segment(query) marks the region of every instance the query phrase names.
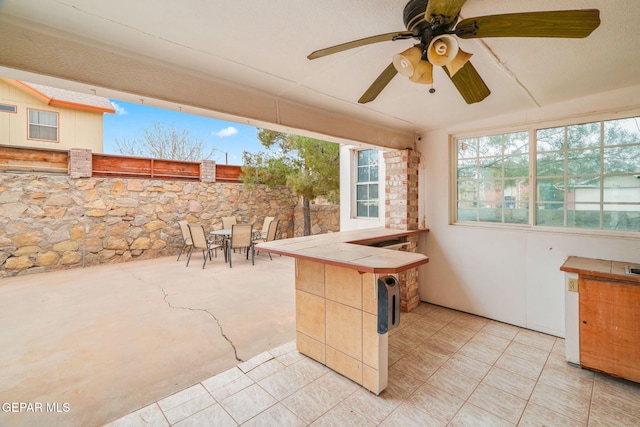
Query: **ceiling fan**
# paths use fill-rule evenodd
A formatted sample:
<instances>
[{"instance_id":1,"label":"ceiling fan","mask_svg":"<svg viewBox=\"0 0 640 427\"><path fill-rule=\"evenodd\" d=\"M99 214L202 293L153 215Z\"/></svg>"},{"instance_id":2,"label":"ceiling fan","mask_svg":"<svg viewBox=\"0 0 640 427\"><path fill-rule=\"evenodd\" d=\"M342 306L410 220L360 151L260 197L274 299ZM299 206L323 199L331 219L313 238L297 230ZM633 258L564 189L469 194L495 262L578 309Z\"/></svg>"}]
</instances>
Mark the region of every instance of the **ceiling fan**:
<instances>
[{"instance_id":1,"label":"ceiling fan","mask_svg":"<svg viewBox=\"0 0 640 427\"><path fill-rule=\"evenodd\" d=\"M591 34L600 24L599 10L595 9L530 12L483 16L464 19L457 22L462 7L467 0L410 0L404 8L403 19L407 31L387 33L352 41L312 52L307 59L314 59L362 46L379 42L409 39L418 39L418 43L401 53L394 55L392 61L371 85L358 101L363 104L373 101L398 72L418 84L433 84L433 66L441 66L468 105L479 102L486 98L491 92L469 60L472 54L463 51L459 47L457 38L467 39L491 37L529 37L584 38Z\"/></svg>"}]
</instances>

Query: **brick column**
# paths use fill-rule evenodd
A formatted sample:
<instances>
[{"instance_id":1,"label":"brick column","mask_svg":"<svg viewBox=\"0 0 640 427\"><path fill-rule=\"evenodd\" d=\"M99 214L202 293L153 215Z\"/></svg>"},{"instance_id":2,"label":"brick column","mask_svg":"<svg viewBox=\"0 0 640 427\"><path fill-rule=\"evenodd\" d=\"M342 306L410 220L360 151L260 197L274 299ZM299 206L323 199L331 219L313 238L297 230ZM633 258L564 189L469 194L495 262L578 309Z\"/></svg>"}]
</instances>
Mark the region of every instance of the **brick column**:
<instances>
[{"instance_id":1,"label":"brick column","mask_svg":"<svg viewBox=\"0 0 640 427\"><path fill-rule=\"evenodd\" d=\"M69 176L74 179L79 178L88 178L92 177L92 153L90 149L72 148L69 151Z\"/></svg>"},{"instance_id":2,"label":"brick column","mask_svg":"<svg viewBox=\"0 0 640 427\"><path fill-rule=\"evenodd\" d=\"M211 160L202 160L200 170L200 178L201 182L206 183L216 183L216 162Z\"/></svg>"},{"instance_id":3,"label":"brick column","mask_svg":"<svg viewBox=\"0 0 640 427\"><path fill-rule=\"evenodd\" d=\"M385 227L404 230L418 230L418 179L419 153L412 150L402 150L384 153L386 173L385 180ZM398 274L401 293L401 311L409 312L419 305L420 301L418 291L418 269L414 268ZM408 236L409 245L404 250L417 253L418 235Z\"/></svg>"}]
</instances>

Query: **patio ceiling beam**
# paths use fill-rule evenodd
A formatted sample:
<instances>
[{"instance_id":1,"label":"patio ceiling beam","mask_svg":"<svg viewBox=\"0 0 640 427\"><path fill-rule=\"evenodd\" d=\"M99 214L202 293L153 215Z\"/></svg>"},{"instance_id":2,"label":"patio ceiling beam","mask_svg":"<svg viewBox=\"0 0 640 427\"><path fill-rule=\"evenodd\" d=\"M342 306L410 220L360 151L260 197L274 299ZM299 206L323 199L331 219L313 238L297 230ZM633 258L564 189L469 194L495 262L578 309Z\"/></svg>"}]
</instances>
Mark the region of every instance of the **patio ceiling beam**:
<instances>
[{"instance_id":1,"label":"patio ceiling beam","mask_svg":"<svg viewBox=\"0 0 640 427\"><path fill-rule=\"evenodd\" d=\"M119 92L160 100L211 111L216 118L310 136L335 142L350 143L357 142L395 149L415 148L412 134L302 104L207 75L199 75L173 64L152 59L136 52L117 51L112 47L86 40L80 41L57 30L40 27L36 30L23 21L12 21L0 16L0 37L3 45L0 51L0 66Z\"/></svg>"}]
</instances>

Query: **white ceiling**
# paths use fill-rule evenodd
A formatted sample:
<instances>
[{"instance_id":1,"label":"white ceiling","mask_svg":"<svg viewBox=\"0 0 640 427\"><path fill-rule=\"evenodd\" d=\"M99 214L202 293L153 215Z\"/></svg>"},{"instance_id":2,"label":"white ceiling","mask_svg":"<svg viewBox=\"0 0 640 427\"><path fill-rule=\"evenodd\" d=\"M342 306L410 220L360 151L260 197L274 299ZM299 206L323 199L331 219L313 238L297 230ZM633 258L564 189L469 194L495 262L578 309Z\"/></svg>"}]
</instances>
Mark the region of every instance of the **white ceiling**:
<instances>
[{"instance_id":1,"label":"white ceiling","mask_svg":"<svg viewBox=\"0 0 640 427\"><path fill-rule=\"evenodd\" d=\"M88 91L97 87L135 93L126 83L126 58L133 58L166 70L193 76L201 93L209 83L216 93L230 95L222 102L189 102L183 95L194 89L185 84L156 84L156 89L143 91L144 81L139 82L140 92L162 100L214 110L210 115L225 118L249 117L246 122L259 125L268 122L286 123L287 108L298 105L308 108L305 118L291 119L290 126L321 132L346 138L352 134L333 130L330 126L349 127L357 123L391 131L389 138L450 127L456 123L478 120L640 84L640 25L640 0L468 0L462 9L462 18L493 14L530 11L599 8L602 24L586 39L499 38L459 41L463 50L474 54L471 61L493 93L485 101L467 106L442 70L434 69L435 94L428 94L428 86L416 85L398 74L374 102L360 106L356 101L396 54L414 44L414 40L378 43L310 61L305 57L314 50L377 34L403 30L402 13L406 0L255 0L251 1L193 0L4 0L0 0L0 26L8 32L0 34L7 49L0 48L0 72L7 77L23 77L16 69L83 83L65 88ZM26 49L31 57L47 53L38 51L35 35L52 40L50 51L67 42L91 46L104 53L91 61L117 54L101 69L109 78L91 77L87 67L66 59L52 69L20 56ZM273 119L252 109L266 109L270 100L277 104ZM235 103L238 96L252 98L251 103ZM336 116L336 124L325 118L319 111ZM363 139L371 142L386 136L378 134ZM113 96L113 92L97 90L99 95ZM321 122L306 126L315 117ZM148 81L155 79L150 71Z\"/></svg>"}]
</instances>

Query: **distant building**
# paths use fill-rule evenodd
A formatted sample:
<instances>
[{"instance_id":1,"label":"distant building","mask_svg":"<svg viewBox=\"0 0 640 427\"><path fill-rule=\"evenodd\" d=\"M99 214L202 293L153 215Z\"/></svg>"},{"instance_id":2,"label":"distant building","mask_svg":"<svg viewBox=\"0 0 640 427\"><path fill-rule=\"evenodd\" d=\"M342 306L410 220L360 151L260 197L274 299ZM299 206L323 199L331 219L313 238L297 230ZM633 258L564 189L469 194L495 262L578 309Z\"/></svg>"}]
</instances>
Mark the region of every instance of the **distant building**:
<instances>
[{"instance_id":1,"label":"distant building","mask_svg":"<svg viewBox=\"0 0 640 427\"><path fill-rule=\"evenodd\" d=\"M0 78L0 145L66 150L73 148L87 148L96 153L103 153L103 113L116 113L109 99L105 98L37 84L8 79Z\"/></svg>"}]
</instances>

